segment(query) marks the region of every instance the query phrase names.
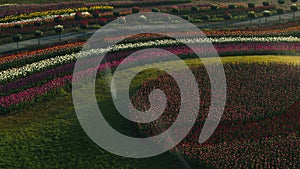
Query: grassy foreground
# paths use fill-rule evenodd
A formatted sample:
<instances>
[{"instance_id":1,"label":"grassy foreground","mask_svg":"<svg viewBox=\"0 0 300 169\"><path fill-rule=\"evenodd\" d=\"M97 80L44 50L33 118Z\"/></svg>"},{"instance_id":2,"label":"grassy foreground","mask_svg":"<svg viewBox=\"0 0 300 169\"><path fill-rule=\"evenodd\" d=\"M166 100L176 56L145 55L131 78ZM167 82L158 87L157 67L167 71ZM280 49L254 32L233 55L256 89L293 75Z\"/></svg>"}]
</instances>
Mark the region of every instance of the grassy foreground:
<instances>
[{"instance_id":1,"label":"grassy foreground","mask_svg":"<svg viewBox=\"0 0 300 169\"><path fill-rule=\"evenodd\" d=\"M177 169L187 168L186 163L181 157L170 153L166 153L156 157L144 159L131 159L119 157L103 150L93 143L86 135L81 128L74 111L70 89L62 89L55 98L43 98L42 100L30 107L27 107L14 115L4 116L0 117L0 168L28 168L32 169L39 168L98 168L115 168L119 169L124 168L139 168L151 169L168 168ZM244 56L238 57L227 57L221 58L223 63L238 62L276 62L294 64L300 65L300 56ZM103 92L103 96L99 96L101 107L105 111L105 116L115 124L119 124L116 128L120 128L127 123L113 116L112 109L113 106L111 102L107 102L108 97ZM142 74L138 76L132 86L136 88L143 80L149 76L155 77L157 73L152 74ZM185 61L189 65L198 65L202 63L198 60L190 59ZM171 68L176 67L176 62L160 63ZM128 126L125 130L131 130ZM214 58L209 60L214 62ZM188 165L193 165L188 162Z\"/></svg>"}]
</instances>

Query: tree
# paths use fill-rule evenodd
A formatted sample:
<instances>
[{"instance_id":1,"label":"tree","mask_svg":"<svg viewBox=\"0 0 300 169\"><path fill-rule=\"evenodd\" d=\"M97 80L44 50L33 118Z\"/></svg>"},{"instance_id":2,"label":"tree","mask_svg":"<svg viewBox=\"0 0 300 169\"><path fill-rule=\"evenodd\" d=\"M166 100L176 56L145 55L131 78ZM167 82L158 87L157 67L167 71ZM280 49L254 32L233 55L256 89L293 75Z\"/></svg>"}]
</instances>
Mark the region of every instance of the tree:
<instances>
[{"instance_id":1,"label":"tree","mask_svg":"<svg viewBox=\"0 0 300 169\"><path fill-rule=\"evenodd\" d=\"M126 19L125 16L119 17L120 20L119 21L120 24L125 24L126 23Z\"/></svg>"},{"instance_id":2,"label":"tree","mask_svg":"<svg viewBox=\"0 0 300 169\"><path fill-rule=\"evenodd\" d=\"M61 43L61 34L64 30L64 27L61 25L57 25L54 27L56 34L57 32L59 36L59 40Z\"/></svg>"},{"instance_id":3,"label":"tree","mask_svg":"<svg viewBox=\"0 0 300 169\"><path fill-rule=\"evenodd\" d=\"M284 10L280 8L277 9L277 14L279 14L279 24L281 21L281 15L284 14Z\"/></svg>"},{"instance_id":4,"label":"tree","mask_svg":"<svg viewBox=\"0 0 300 169\"><path fill-rule=\"evenodd\" d=\"M210 17L210 16L206 14L203 14L201 17L201 19L205 21L206 22L211 18ZM204 22L204 26L206 26L206 23L205 24Z\"/></svg>"},{"instance_id":5,"label":"tree","mask_svg":"<svg viewBox=\"0 0 300 169\"><path fill-rule=\"evenodd\" d=\"M138 19L141 24L141 30L143 33L143 26L144 24L147 20L146 16L142 15L141 16L140 15Z\"/></svg>"},{"instance_id":6,"label":"tree","mask_svg":"<svg viewBox=\"0 0 300 169\"><path fill-rule=\"evenodd\" d=\"M40 45L40 37L44 36L43 35L43 32L40 30L36 30L34 33L35 36L38 40L38 45Z\"/></svg>"},{"instance_id":7,"label":"tree","mask_svg":"<svg viewBox=\"0 0 300 169\"><path fill-rule=\"evenodd\" d=\"M99 17L98 22L100 26L105 26L103 25L107 24L107 19L105 18L100 18Z\"/></svg>"},{"instance_id":8,"label":"tree","mask_svg":"<svg viewBox=\"0 0 300 169\"><path fill-rule=\"evenodd\" d=\"M210 9L216 11L214 10L218 10L219 7L216 5L212 5L211 4Z\"/></svg>"},{"instance_id":9,"label":"tree","mask_svg":"<svg viewBox=\"0 0 300 169\"><path fill-rule=\"evenodd\" d=\"M133 14L138 13L139 13L141 9L139 8L141 7L135 6L134 7L133 6L131 10Z\"/></svg>"},{"instance_id":10,"label":"tree","mask_svg":"<svg viewBox=\"0 0 300 169\"><path fill-rule=\"evenodd\" d=\"M191 10L193 13L197 13L199 9L198 6L193 6L192 5Z\"/></svg>"},{"instance_id":11,"label":"tree","mask_svg":"<svg viewBox=\"0 0 300 169\"><path fill-rule=\"evenodd\" d=\"M262 1L262 5L265 6L269 6L270 5L269 2L264 1L263 3Z\"/></svg>"},{"instance_id":12,"label":"tree","mask_svg":"<svg viewBox=\"0 0 300 169\"><path fill-rule=\"evenodd\" d=\"M253 3L249 3L247 4L248 8L255 8L255 4Z\"/></svg>"},{"instance_id":13,"label":"tree","mask_svg":"<svg viewBox=\"0 0 300 169\"><path fill-rule=\"evenodd\" d=\"M236 7L237 6L233 4L229 4L228 7L230 9L235 9Z\"/></svg>"},{"instance_id":14,"label":"tree","mask_svg":"<svg viewBox=\"0 0 300 169\"><path fill-rule=\"evenodd\" d=\"M118 11L114 11L113 14L114 17L119 17L120 16L120 12Z\"/></svg>"},{"instance_id":15,"label":"tree","mask_svg":"<svg viewBox=\"0 0 300 169\"><path fill-rule=\"evenodd\" d=\"M58 15L60 16L55 17L54 20L55 23L60 24L61 23L63 19L62 20L62 16Z\"/></svg>"},{"instance_id":16,"label":"tree","mask_svg":"<svg viewBox=\"0 0 300 169\"><path fill-rule=\"evenodd\" d=\"M232 19L232 15L229 13L225 13L223 16L223 17L226 22L225 25L226 23L226 29L228 25L228 22L227 21L231 19Z\"/></svg>"},{"instance_id":17,"label":"tree","mask_svg":"<svg viewBox=\"0 0 300 169\"><path fill-rule=\"evenodd\" d=\"M283 5L285 2L285 0L278 0L278 4Z\"/></svg>"},{"instance_id":18,"label":"tree","mask_svg":"<svg viewBox=\"0 0 300 169\"><path fill-rule=\"evenodd\" d=\"M263 11L263 15L265 18L265 22L267 25L267 19L271 14L269 10L265 10Z\"/></svg>"},{"instance_id":19,"label":"tree","mask_svg":"<svg viewBox=\"0 0 300 169\"><path fill-rule=\"evenodd\" d=\"M80 21L80 19L81 21L83 17L81 12L76 12L76 14L74 16L74 20L77 21L76 27L78 27L78 25Z\"/></svg>"},{"instance_id":20,"label":"tree","mask_svg":"<svg viewBox=\"0 0 300 169\"><path fill-rule=\"evenodd\" d=\"M162 18L165 24L165 30L166 28L167 30L168 26L172 20L172 18L168 15L164 15L164 17Z\"/></svg>"},{"instance_id":21,"label":"tree","mask_svg":"<svg viewBox=\"0 0 300 169\"><path fill-rule=\"evenodd\" d=\"M295 3L299 0L291 0L292 3Z\"/></svg>"},{"instance_id":22,"label":"tree","mask_svg":"<svg viewBox=\"0 0 300 169\"><path fill-rule=\"evenodd\" d=\"M14 27L16 29L22 29L23 28L23 24L15 24Z\"/></svg>"},{"instance_id":23,"label":"tree","mask_svg":"<svg viewBox=\"0 0 300 169\"><path fill-rule=\"evenodd\" d=\"M171 8L171 12L174 14L178 14L180 10L178 6L172 6Z\"/></svg>"},{"instance_id":24,"label":"tree","mask_svg":"<svg viewBox=\"0 0 300 169\"><path fill-rule=\"evenodd\" d=\"M120 25L123 36L124 36L125 33L123 29L123 25L126 23L126 19L125 16L122 16L118 18L118 22Z\"/></svg>"},{"instance_id":25,"label":"tree","mask_svg":"<svg viewBox=\"0 0 300 169\"><path fill-rule=\"evenodd\" d=\"M84 20L80 22L80 28L83 29L83 35L85 38L86 33L85 35L85 29L89 28L88 27L88 21Z\"/></svg>"},{"instance_id":26,"label":"tree","mask_svg":"<svg viewBox=\"0 0 300 169\"><path fill-rule=\"evenodd\" d=\"M42 25L43 21L42 23L42 20L38 20L34 22L34 25L38 27Z\"/></svg>"},{"instance_id":27,"label":"tree","mask_svg":"<svg viewBox=\"0 0 300 169\"><path fill-rule=\"evenodd\" d=\"M152 8L152 12L160 12L160 9L158 8Z\"/></svg>"},{"instance_id":28,"label":"tree","mask_svg":"<svg viewBox=\"0 0 300 169\"><path fill-rule=\"evenodd\" d=\"M289 8L292 10L293 14L293 18L292 18L294 21L295 17L295 13L298 9L298 8L296 4L294 4Z\"/></svg>"},{"instance_id":29,"label":"tree","mask_svg":"<svg viewBox=\"0 0 300 169\"><path fill-rule=\"evenodd\" d=\"M180 17L188 21L190 20L190 16L188 15L183 15Z\"/></svg>"},{"instance_id":30,"label":"tree","mask_svg":"<svg viewBox=\"0 0 300 169\"><path fill-rule=\"evenodd\" d=\"M12 36L13 41L15 41L17 45L17 49L19 52L19 42L23 39L22 34L16 34Z\"/></svg>"},{"instance_id":31,"label":"tree","mask_svg":"<svg viewBox=\"0 0 300 169\"><path fill-rule=\"evenodd\" d=\"M74 18L76 21L80 21L83 17L81 12L76 12L75 16L74 14Z\"/></svg>"},{"instance_id":32,"label":"tree","mask_svg":"<svg viewBox=\"0 0 300 169\"><path fill-rule=\"evenodd\" d=\"M93 12L91 13L93 17L95 20L96 23L97 21L97 20L100 16L100 11L98 10L93 10L95 11L91 11Z\"/></svg>"},{"instance_id":33,"label":"tree","mask_svg":"<svg viewBox=\"0 0 300 169\"><path fill-rule=\"evenodd\" d=\"M252 18L253 20L256 16L255 12L253 11L249 11L247 15L247 16L250 20L250 28L252 25Z\"/></svg>"}]
</instances>

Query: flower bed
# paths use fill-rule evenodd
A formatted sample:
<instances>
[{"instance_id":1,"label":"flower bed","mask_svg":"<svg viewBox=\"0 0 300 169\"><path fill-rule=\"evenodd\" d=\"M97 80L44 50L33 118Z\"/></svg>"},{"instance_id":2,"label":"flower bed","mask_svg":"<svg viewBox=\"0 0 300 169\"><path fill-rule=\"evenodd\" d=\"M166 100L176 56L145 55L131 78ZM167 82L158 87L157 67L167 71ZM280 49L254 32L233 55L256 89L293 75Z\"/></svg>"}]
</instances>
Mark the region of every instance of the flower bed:
<instances>
[{"instance_id":1,"label":"flower bed","mask_svg":"<svg viewBox=\"0 0 300 169\"><path fill-rule=\"evenodd\" d=\"M200 95L201 99L198 118L192 130L182 142L172 150L174 153L181 154L187 158L195 160L198 164L219 168L236 168L259 167L268 168L272 167L287 168L293 168L298 165L299 151L300 110L300 102L296 102L300 99L297 95L300 91L299 85L300 73L300 67L291 65L279 64L260 64L256 63L250 64L237 64L232 63L224 65L228 86L227 100L224 113L222 117L221 122L211 138L203 144L198 144L198 139L199 135L207 116L210 99L208 92L210 83L203 66L192 69L199 84ZM174 80L168 75L163 75L154 80L150 80L143 84L131 98L132 104L141 110L146 110L150 108L148 97L151 91L158 88L164 91L168 100L168 104L162 116L150 123L146 124L139 124L141 132L148 136L154 136L166 130L173 124L177 117L180 104L180 97L179 90ZM189 117L185 117L185 122L190 121ZM181 128L175 129L180 133Z\"/></svg>"},{"instance_id":2,"label":"flower bed","mask_svg":"<svg viewBox=\"0 0 300 169\"><path fill-rule=\"evenodd\" d=\"M300 98L297 94L300 92L299 83L299 79L300 67L291 65L279 64L270 64L252 63L250 64L225 64L224 66L227 83L227 101L224 113L222 117L221 121L241 121L256 120L261 118L270 117L277 113L281 113ZM170 105L179 105L175 102L180 98L179 90L176 86L176 83L167 76L162 76L155 81L151 81L143 85L143 89L139 90L133 99L140 104L144 104L137 107L147 107L149 103L146 100L150 91L158 86L162 86L162 88L168 90L168 93L178 92L171 97L173 101ZM210 97L209 92L210 86L209 79L207 75L204 66L201 66L193 69L195 76L199 83L201 89L200 90L201 98L198 123L204 121L208 112ZM163 123L167 126L172 122L173 118L162 118L163 122L159 121L152 125L156 126ZM176 112L176 106L172 106L172 111L166 111L172 113ZM164 82L164 85L159 83Z\"/></svg>"},{"instance_id":3,"label":"flower bed","mask_svg":"<svg viewBox=\"0 0 300 169\"><path fill-rule=\"evenodd\" d=\"M233 38L234 37L241 37L250 38L254 37L258 38L269 37L273 38L283 36L281 37L285 37L292 36L289 34L296 34L297 30L298 32L300 28L300 26L290 26L292 27L287 27L284 29L271 29L273 28L267 29L252 29L246 30L248 29L240 30L206 30L198 32L199 31L187 32L169 32L164 34L164 36L156 34L141 34L135 35L131 37L126 37L129 39L125 39L125 42L129 43L133 43L137 41L145 41L157 39L164 39L168 38L167 36L171 37L184 38L192 38L196 36L203 35L203 34L207 36L208 37L218 37L222 38L229 37ZM115 42L119 41L124 38L122 37L107 37L104 41L111 42Z\"/></svg>"},{"instance_id":4,"label":"flower bed","mask_svg":"<svg viewBox=\"0 0 300 169\"><path fill-rule=\"evenodd\" d=\"M6 16L2 18L0 18L0 22L4 22L15 21L25 19L40 17L51 15L60 15L68 13L83 12L94 10L106 11L110 11L114 9L113 8L112 6L94 6L90 7L86 7L72 8L61 9L45 11L28 13L25 14L15 15Z\"/></svg>"},{"instance_id":5,"label":"flower bed","mask_svg":"<svg viewBox=\"0 0 300 169\"><path fill-rule=\"evenodd\" d=\"M63 55L50 58L56 54L51 51L43 55L26 55L26 57L31 59L26 61L37 61L30 64L21 60L15 63L18 67L14 68L9 66L10 62L5 62L1 64L11 68L0 72L0 76L1 78L0 83L3 83L15 80L22 77L64 64L73 62L82 55L92 55L110 51L110 53L107 57L109 61L119 60L127 56L135 50L151 47L158 47L166 49L175 54L179 55L183 58L190 58L195 56L193 52L187 47L182 46L181 43L175 40L164 40L160 40L136 43L119 44L115 46L102 49L94 49L87 51L76 53ZM216 49L220 56L227 55L266 54L270 54L270 52L278 53L285 53L290 52L294 54L300 51L299 39L295 37L257 38L259 37L245 38L238 38L213 38L191 39L180 39L181 42L188 43L204 43L213 42L215 47L216 48L207 48L206 45L197 47L195 50L202 52L208 53L212 52ZM70 45L70 50L71 52L79 48L81 44ZM17 60L12 56L8 56L10 61ZM60 53L59 49L56 53ZM44 61L39 59L44 58ZM178 46L181 46L179 49Z\"/></svg>"},{"instance_id":6,"label":"flower bed","mask_svg":"<svg viewBox=\"0 0 300 169\"><path fill-rule=\"evenodd\" d=\"M85 4L81 2L63 2L65 3L61 3L43 4L26 4L10 6L2 7L0 11L0 17L3 17L13 15L17 15L21 13L26 14L24 13L29 13L46 11L53 10L57 10L69 8L76 8L83 7Z\"/></svg>"},{"instance_id":7,"label":"flower bed","mask_svg":"<svg viewBox=\"0 0 300 169\"><path fill-rule=\"evenodd\" d=\"M176 153L183 154L188 158L194 160L198 163L213 168L276 168L274 167L283 168L297 168L299 165L298 158L299 160L299 147L300 143L299 139L299 135L292 131L289 135L285 136L280 136L262 138L259 140L245 140L241 141L225 142L220 144L200 146L196 144L181 143L176 150Z\"/></svg>"},{"instance_id":8,"label":"flower bed","mask_svg":"<svg viewBox=\"0 0 300 169\"><path fill-rule=\"evenodd\" d=\"M79 52L79 50L83 47L84 43L85 42L74 42L76 43L71 43L60 45L53 46L41 49L26 52L22 52L15 54L3 55L5 56L0 57L0 67L1 65L0 71L5 70L10 68L24 66L24 65L39 61L49 58L61 55L74 53L75 52Z\"/></svg>"}]
</instances>

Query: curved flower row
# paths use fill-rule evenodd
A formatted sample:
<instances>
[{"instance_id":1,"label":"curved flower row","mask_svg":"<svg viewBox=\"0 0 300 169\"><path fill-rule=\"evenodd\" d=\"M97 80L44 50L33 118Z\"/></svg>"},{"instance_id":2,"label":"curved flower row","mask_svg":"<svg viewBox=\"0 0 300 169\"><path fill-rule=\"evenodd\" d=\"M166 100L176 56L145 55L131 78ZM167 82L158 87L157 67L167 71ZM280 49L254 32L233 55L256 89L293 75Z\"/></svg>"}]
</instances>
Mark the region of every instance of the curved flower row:
<instances>
[{"instance_id":1,"label":"curved flower row","mask_svg":"<svg viewBox=\"0 0 300 169\"><path fill-rule=\"evenodd\" d=\"M227 86L226 106L221 120L222 122L235 121L243 122L271 117L284 111L296 101L300 99L299 95L296 94L300 92L299 84L300 76L300 67L298 66L271 63L267 64L256 63L246 64L235 64L232 63L223 65L225 70ZM156 134L167 128L173 123L176 118L176 113L178 113L180 102L180 91L173 79L166 75L163 75L155 80L151 80L145 83L137 92L132 99L133 104L140 108L149 108L148 96L154 88L159 88L164 91L168 99L170 105L165 110L166 114L160 117L160 119L142 127L147 133ZM210 95L210 81L204 66L197 66L196 68L192 69L199 84L199 91L201 99L199 113L197 123L200 124L205 121L209 110L211 96ZM184 117L187 122L192 120L188 116ZM178 71L178 76L184 76L181 71ZM219 109L219 107L215 105L214 109ZM215 120L213 116L211 120ZM190 86L186 86L188 89Z\"/></svg>"},{"instance_id":2,"label":"curved flower row","mask_svg":"<svg viewBox=\"0 0 300 169\"><path fill-rule=\"evenodd\" d=\"M288 135L269 137L264 138L257 140L249 140L226 142L214 145L206 145L202 146L194 143L184 143L180 144L177 148L175 148L174 152L185 155L187 158L195 160L198 163L203 165L203 162L207 167L214 168L298 168L300 164L298 159L300 158L299 151L300 144L299 135L293 131Z\"/></svg>"},{"instance_id":3,"label":"curved flower row","mask_svg":"<svg viewBox=\"0 0 300 169\"><path fill-rule=\"evenodd\" d=\"M26 76L27 75L32 74L32 73L48 69L55 66L64 64L69 63L76 60L78 57L78 55L74 54L68 54L63 56L59 56L52 58L47 59L37 62L36 62L17 68L8 69L0 72L0 76L1 82L4 82L14 80L17 78Z\"/></svg>"},{"instance_id":4,"label":"curved flower row","mask_svg":"<svg viewBox=\"0 0 300 169\"><path fill-rule=\"evenodd\" d=\"M133 43L128 43L116 45L117 46L113 48L113 51L118 51L137 48L149 47L158 46L162 46L179 45L183 43L185 44L206 43L229 43L250 42L300 42L300 38L291 36L287 37L231 37L211 38L188 38L178 39L176 40L170 39L154 40L145 42Z\"/></svg>"},{"instance_id":5,"label":"curved flower row","mask_svg":"<svg viewBox=\"0 0 300 169\"><path fill-rule=\"evenodd\" d=\"M154 41L150 42L131 44L122 44L111 47L100 49L94 49L82 52L70 54L65 55L43 60L29 64L20 67L8 69L0 72L0 83L10 81L20 77L24 77L30 74L53 67L67 63L74 62L77 58L86 56L99 54L107 52L125 51L123 52L109 54L106 56L109 61L118 60L125 57L134 51L129 50L134 50L139 48L155 46L157 47L168 46L177 44L179 42L172 40L161 40L163 41ZM275 52L282 51L288 51L286 52L295 51L300 51L300 47L299 43L252 43L232 44L214 44L215 48L208 48L204 45L196 48L197 51L205 54L212 52L216 49L220 55L225 55L232 54L230 55L241 54L252 54L259 53L263 54L263 52L267 53L271 51ZM175 54L182 55L182 58L193 57L194 53L193 51L186 47L165 47L165 49ZM192 40L187 42L192 43ZM161 42L157 44L156 42Z\"/></svg>"},{"instance_id":6,"label":"curved flower row","mask_svg":"<svg viewBox=\"0 0 300 169\"><path fill-rule=\"evenodd\" d=\"M231 54L238 53L242 53L248 51L255 51L262 50L270 52L271 51L300 51L299 46L300 46L297 42L300 39L296 37L278 37L262 38L256 37L258 38L212 38L202 40L204 41L215 41L214 45L217 50L221 55L226 52ZM86 43L82 42L74 42L76 43L65 44L27 52L23 52L15 54L2 56L0 59L0 66L1 64L3 69L3 64L6 63L16 62L23 59L30 58L35 58L52 53L52 52L56 52L65 48L69 50L77 49L82 47ZM129 45L122 45L122 50L134 50L134 48L145 47L150 47L158 41L153 42L149 41L152 43L147 44L147 42L140 43L133 43ZM160 44L177 43L174 41L160 40ZM117 47L121 49L121 45L116 45L115 49L111 48L109 49L116 51ZM290 42L294 42L296 43L278 43L282 41ZM189 42L195 39L186 39L185 42ZM233 42L229 44L219 44L225 42L223 43ZM242 41L242 44L235 42L237 41ZM250 42L261 41L254 43L247 43ZM276 43L269 43L275 41ZM181 49L187 50L182 47ZM265 42L270 42L268 43L263 43Z\"/></svg>"},{"instance_id":7,"label":"curved flower row","mask_svg":"<svg viewBox=\"0 0 300 169\"><path fill-rule=\"evenodd\" d=\"M4 70L10 68L24 66L22 65L42 60L47 58L65 54L66 53L70 53L77 52L82 48L85 43L83 42L73 42L75 43L70 43L59 45L57 45L41 49L30 51L22 52L15 54L3 55L5 56L0 57L0 63L1 67L0 70Z\"/></svg>"},{"instance_id":8,"label":"curved flower row","mask_svg":"<svg viewBox=\"0 0 300 169\"><path fill-rule=\"evenodd\" d=\"M41 86L38 86L33 88L27 89L21 92L14 94L11 95L7 97L1 97L0 100L0 107L6 108L12 105L17 105L21 103L25 103L31 101L39 96L41 96L46 94L49 92L66 85L66 84L70 83L72 76L69 75L69 76L61 78L57 78ZM6 113L5 111L0 114L4 114Z\"/></svg>"},{"instance_id":9,"label":"curved flower row","mask_svg":"<svg viewBox=\"0 0 300 169\"><path fill-rule=\"evenodd\" d=\"M62 3L56 3L38 4L13 4L3 7L0 12L0 16L1 18L5 16L15 15L23 13L28 13L44 11L54 10L72 8L77 8L81 7L86 6L83 2L64 2Z\"/></svg>"},{"instance_id":10,"label":"curved flower row","mask_svg":"<svg viewBox=\"0 0 300 169\"><path fill-rule=\"evenodd\" d=\"M0 18L0 22L4 22L20 20L25 19L40 17L44 16L53 15L59 15L68 13L83 12L94 10L109 11L113 10L113 7L111 6L91 6L93 7L89 7L71 8L55 10L52 10L40 12L34 12L25 14L15 15L6 16L2 18Z\"/></svg>"},{"instance_id":11,"label":"curved flower row","mask_svg":"<svg viewBox=\"0 0 300 169\"><path fill-rule=\"evenodd\" d=\"M16 106L20 104L32 101L32 100L51 92L56 89L62 87L69 84L72 80L72 75L64 75L66 76L58 77L49 81L44 84L27 89L23 91L6 96L0 97L0 110L2 106L2 108L4 108L3 114L5 114L8 112L5 109ZM96 69L100 72L108 68L109 67L113 68L120 64L122 62L120 61L113 61L115 62L100 64L102 65L96 67ZM92 76L92 71L94 71L95 67L90 67L90 68L77 72L78 76L83 77L87 77ZM69 66L74 66L70 64Z\"/></svg>"},{"instance_id":12,"label":"curved flower row","mask_svg":"<svg viewBox=\"0 0 300 169\"><path fill-rule=\"evenodd\" d=\"M16 24L21 24L26 25L28 23L33 23L37 21L39 21L53 19L56 17L61 16L62 18L67 17L73 16L77 13L63 13L65 14L50 15L46 15L38 17L26 19L18 20L19 21L14 21L2 23L0 23L0 26L1 28L6 27L12 27ZM84 16L86 15L88 16L92 15L88 12L84 12L80 13Z\"/></svg>"},{"instance_id":13,"label":"curved flower row","mask_svg":"<svg viewBox=\"0 0 300 169\"><path fill-rule=\"evenodd\" d=\"M243 37L248 36L253 37L268 36L283 36L295 31L299 31L300 30L300 26L298 25L292 25L288 27L286 27L283 29L276 29L271 27L270 29L257 29L253 30L249 29L235 30L210 30L196 31L178 32L169 32L164 34L164 35L174 37L187 38L191 38L199 35L203 35L203 34L209 37L215 36L220 37L241 36ZM139 40L143 39L147 40L148 39L154 39L158 37L161 37L161 35L147 34L142 34L138 35L135 35L134 38ZM108 42L114 42L118 41L124 37L109 37L104 39ZM137 41L135 40L133 39L133 41Z\"/></svg>"},{"instance_id":14,"label":"curved flower row","mask_svg":"<svg viewBox=\"0 0 300 169\"><path fill-rule=\"evenodd\" d=\"M69 63L71 64L67 64L50 69L41 72L35 73L26 77L14 80L14 81L0 85L0 96L5 96L22 91L29 88L36 86L38 86L49 81L58 77L61 77L66 75L70 75L72 72L74 67L74 63Z\"/></svg>"},{"instance_id":15,"label":"curved flower row","mask_svg":"<svg viewBox=\"0 0 300 169\"><path fill-rule=\"evenodd\" d=\"M300 46L297 42L296 44L292 43L246 43L248 44L242 43L244 44L215 44L215 47L219 54L220 55L226 55L230 54L232 55L265 53L268 54L272 51L277 54L281 51L285 51L289 52L293 50L300 51ZM55 77L61 76L63 74L67 73L71 73L73 68L74 63L71 63L53 68L46 71L39 72L14 81L6 84L0 85L0 92L2 96L7 95L16 90L24 89L24 87L31 87L37 85L41 81L46 81ZM161 48L181 57L183 59L188 58L195 57L193 51L186 47L165 47ZM117 61L121 60L129 55L136 50L128 51L107 54L105 57L108 62ZM165 53L145 53L146 56L142 58L147 60L154 59L160 59L157 61L163 60ZM203 47L196 48L199 52L204 51L209 52L207 48ZM95 62L95 58L90 59L85 61L91 63ZM85 65L89 65L87 62ZM37 55L41 58L42 56Z\"/></svg>"}]
</instances>

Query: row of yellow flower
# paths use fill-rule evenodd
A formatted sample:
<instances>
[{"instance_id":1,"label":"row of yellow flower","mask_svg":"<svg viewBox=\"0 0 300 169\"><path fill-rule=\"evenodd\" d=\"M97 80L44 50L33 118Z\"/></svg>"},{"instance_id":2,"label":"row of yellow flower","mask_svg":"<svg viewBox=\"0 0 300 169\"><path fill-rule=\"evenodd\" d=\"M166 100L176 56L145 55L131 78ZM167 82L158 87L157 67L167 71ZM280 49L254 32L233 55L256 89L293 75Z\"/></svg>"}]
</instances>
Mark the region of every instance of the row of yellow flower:
<instances>
[{"instance_id":1,"label":"row of yellow flower","mask_svg":"<svg viewBox=\"0 0 300 169\"><path fill-rule=\"evenodd\" d=\"M81 12L97 10L104 11L111 11L113 10L113 6L94 6L90 7L85 7L75 8L71 8L56 10L52 10L40 12L34 12L26 14L14 15L7 16L3 18L0 18L0 22L18 21L19 20L33 18L37 17L41 17L49 15L59 15L67 13Z\"/></svg>"}]
</instances>

